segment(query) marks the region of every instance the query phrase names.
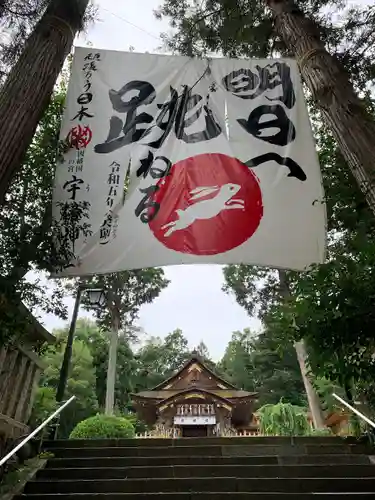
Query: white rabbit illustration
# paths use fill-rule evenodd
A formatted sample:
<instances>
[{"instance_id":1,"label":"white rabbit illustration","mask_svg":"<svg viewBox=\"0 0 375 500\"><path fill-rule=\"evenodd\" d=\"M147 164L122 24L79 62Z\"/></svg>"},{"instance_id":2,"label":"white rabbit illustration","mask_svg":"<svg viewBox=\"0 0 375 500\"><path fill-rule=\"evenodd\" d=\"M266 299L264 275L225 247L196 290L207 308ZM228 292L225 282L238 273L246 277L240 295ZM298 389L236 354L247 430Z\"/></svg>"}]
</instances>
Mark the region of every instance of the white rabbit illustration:
<instances>
[{"instance_id":1,"label":"white rabbit illustration","mask_svg":"<svg viewBox=\"0 0 375 500\"><path fill-rule=\"evenodd\" d=\"M214 197L209 199L200 201L189 206L185 209L176 209L177 220L170 222L162 227L162 229L168 229L163 236L167 237L177 230L185 229L197 220L205 220L216 216L223 210L236 209L240 209L244 210L245 206L244 200L231 198L242 188L239 184L227 183L220 187L215 186L198 187L189 192L191 196L189 201L195 200L206 196L215 192L218 193Z\"/></svg>"}]
</instances>

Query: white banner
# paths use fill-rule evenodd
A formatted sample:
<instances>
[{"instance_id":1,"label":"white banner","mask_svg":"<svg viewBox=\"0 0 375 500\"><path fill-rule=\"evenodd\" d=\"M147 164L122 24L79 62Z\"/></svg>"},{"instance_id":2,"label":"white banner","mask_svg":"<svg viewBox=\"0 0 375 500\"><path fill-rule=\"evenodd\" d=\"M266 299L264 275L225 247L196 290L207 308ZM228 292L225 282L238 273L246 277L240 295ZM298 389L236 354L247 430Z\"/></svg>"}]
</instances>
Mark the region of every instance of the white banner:
<instances>
[{"instance_id":1,"label":"white banner","mask_svg":"<svg viewBox=\"0 0 375 500\"><path fill-rule=\"evenodd\" d=\"M57 166L54 196L54 215L59 224L58 237L65 248L68 244L76 257L59 275L80 275L176 264L211 263L223 264L240 263L299 270L324 261L326 229L324 198L318 162L296 62L290 59L268 60L221 59L205 60L174 56L128 53L78 48L75 54L61 135L66 147L63 157Z\"/></svg>"}]
</instances>

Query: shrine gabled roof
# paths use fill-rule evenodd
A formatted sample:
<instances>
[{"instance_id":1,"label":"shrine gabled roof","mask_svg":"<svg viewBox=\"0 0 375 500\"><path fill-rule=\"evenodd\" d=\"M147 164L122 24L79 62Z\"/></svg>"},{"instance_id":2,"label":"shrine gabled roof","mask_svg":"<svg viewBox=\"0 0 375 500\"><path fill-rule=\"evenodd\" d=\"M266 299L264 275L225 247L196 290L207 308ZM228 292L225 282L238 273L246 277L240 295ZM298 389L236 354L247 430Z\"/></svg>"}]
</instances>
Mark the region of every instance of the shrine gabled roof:
<instances>
[{"instance_id":1,"label":"shrine gabled roof","mask_svg":"<svg viewBox=\"0 0 375 500\"><path fill-rule=\"evenodd\" d=\"M180 375L187 368L191 365L195 363L199 364L207 372L214 378L224 385L232 389L238 389L234 385L230 383L214 372L205 364L201 357L197 354L193 354L189 360L182 366L183 367L166 380L153 388L152 391L159 390L168 385Z\"/></svg>"},{"instance_id":2,"label":"shrine gabled roof","mask_svg":"<svg viewBox=\"0 0 375 500\"><path fill-rule=\"evenodd\" d=\"M52 334L42 325L28 308L20 301L11 301L3 292L0 297L0 302L2 302L4 307L8 309L19 321L19 327L23 332L23 336L24 340L29 342L31 345L36 346L45 342L51 344L56 341L56 337Z\"/></svg>"},{"instance_id":3,"label":"shrine gabled roof","mask_svg":"<svg viewBox=\"0 0 375 500\"><path fill-rule=\"evenodd\" d=\"M21 302L19 305L19 309L20 313L25 319L28 323L29 327L27 334L31 341L40 342L47 342L50 344L54 343L56 340L55 336L48 331L37 319L25 305Z\"/></svg>"},{"instance_id":4,"label":"shrine gabled roof","mask_svg":"<svg viewBox=\"0 0 375 500\"><path fill-rule=\"evenodd\" d=\"M197 394L201 394L211 396L215 399L217 399L230 406L233 406L233 402L221 396L220 396L209 390L198 388L193 387L180 391L177 393L157 402L157 406L161 406L167 404L177 398L185 396Z\"/></svg>"}]
</instances>

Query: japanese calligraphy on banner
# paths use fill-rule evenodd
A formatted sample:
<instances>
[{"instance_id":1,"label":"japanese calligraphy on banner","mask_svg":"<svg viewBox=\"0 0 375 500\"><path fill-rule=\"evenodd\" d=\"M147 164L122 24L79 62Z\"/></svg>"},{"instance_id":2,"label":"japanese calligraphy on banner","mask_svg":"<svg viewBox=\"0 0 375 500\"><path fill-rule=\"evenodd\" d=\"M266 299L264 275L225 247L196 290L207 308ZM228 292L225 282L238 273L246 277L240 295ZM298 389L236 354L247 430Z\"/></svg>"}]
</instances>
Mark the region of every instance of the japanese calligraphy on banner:
<instances>
[{"instance_id":1,"label":"japanese calligraphy on banner","mask_svg":"<svg viewBox=\"0 0 375 500\"><path fill-rule=\"evenodd\" d=\"M325 206L320 171L296 62L290 59L267 60L223 59L202 60L184 57L129 53L78 48L75 54L61 135L65 145L63 157L57 165L54 196L54 216L59 228L58 235L63 245L69 244L72 254L71 262L59 275L81 275L165 265L197 263L244 263L279 268L302 270L315 263L323 263L325 252Z\"/></svg>"}]
</instances>

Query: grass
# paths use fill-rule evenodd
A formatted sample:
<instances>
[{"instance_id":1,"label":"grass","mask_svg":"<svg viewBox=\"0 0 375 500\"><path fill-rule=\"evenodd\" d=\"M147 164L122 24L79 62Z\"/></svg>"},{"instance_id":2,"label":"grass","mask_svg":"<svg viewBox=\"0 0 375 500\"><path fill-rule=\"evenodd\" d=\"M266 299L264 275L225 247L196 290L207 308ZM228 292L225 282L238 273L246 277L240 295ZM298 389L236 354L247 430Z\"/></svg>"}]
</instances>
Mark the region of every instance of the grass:
<instances>
[{"instance_id":1,"label":"grass","mask_svg":"<svg viewBox=\"0 0 375 500\"><path fill-rule=\"evenodd\" d=\"M0 487L0 500L9 500L13 498L13 496L21 492L25 485L36 473L39 469L43 468L48 458L50 458L54 455L50 453L42 453L36 457L26 460L23 464L18 466L19 467L8 472L2 477Z\"/></svg>"}]
</instances>

